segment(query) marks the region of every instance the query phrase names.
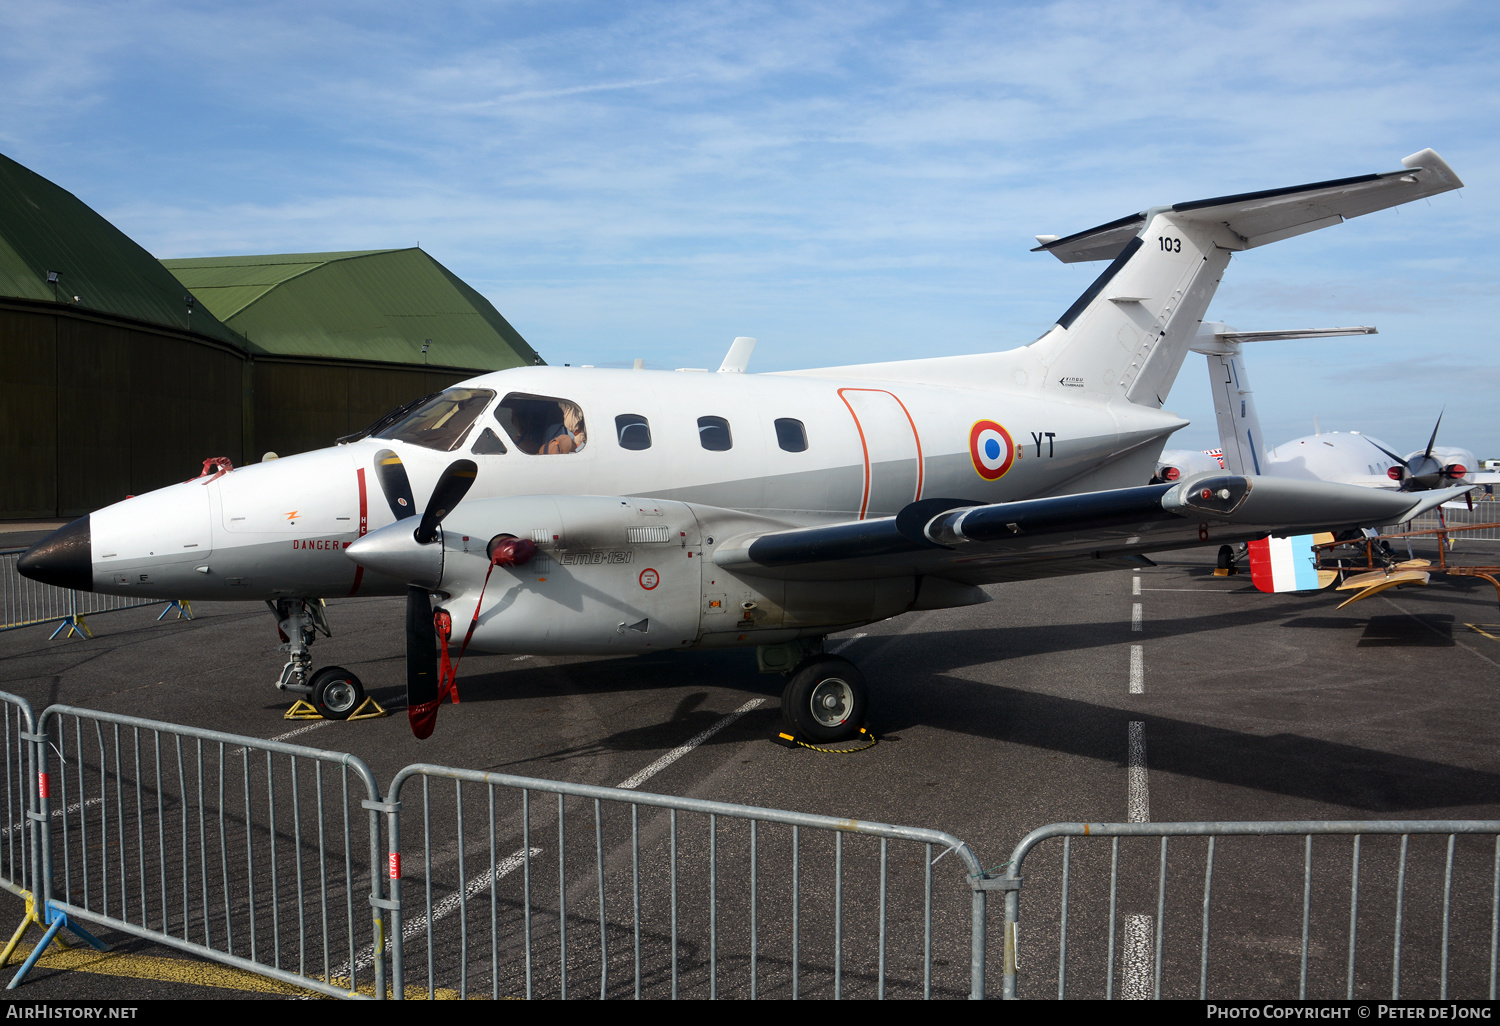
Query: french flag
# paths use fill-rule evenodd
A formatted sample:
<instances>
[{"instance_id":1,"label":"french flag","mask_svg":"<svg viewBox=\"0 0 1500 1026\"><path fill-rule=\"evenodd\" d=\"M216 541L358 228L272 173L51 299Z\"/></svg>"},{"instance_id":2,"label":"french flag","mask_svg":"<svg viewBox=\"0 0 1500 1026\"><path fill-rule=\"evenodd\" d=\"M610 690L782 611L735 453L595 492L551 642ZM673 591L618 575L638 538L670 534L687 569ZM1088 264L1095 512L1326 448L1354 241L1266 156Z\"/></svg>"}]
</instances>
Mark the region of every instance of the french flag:
<instances>
[{"instance_id":1,"label":"french flag","mask_svg":"<svg viewBox=\"0 0 1500 1026\"><path fill-rule=\"evenodd\" d=\"M1316 558L1312 550L1318 539L1314 534L1289 537L1272 537L1250 542L1248 547L1252 581L1257 589L1267 593L1316 590L1321 586L1316 566Z\"/></svg>"}]
</instances>

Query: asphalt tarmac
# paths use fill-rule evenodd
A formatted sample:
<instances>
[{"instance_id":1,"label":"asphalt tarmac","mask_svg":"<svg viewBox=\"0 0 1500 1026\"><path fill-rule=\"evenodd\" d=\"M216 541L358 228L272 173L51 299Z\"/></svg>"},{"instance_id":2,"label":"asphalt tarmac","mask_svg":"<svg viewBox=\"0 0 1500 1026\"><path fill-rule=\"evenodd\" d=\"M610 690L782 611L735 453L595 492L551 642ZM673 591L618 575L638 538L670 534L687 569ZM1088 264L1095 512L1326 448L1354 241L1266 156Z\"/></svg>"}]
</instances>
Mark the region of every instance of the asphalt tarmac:
<instances>
[{"instance_id":1,"label":"asphalt tarmac","mask_svg":"<svg viewBox=\"0 0 1500 1026\"><path fill-rule=\"evenodd\" d=\"M395 716L349 723L287 723L272 621L263 606L195 603L195 620L156 620L160 606L92 616L93 640L48 640L50 626L0 633L0 688L41 708L59 703L241 734L354 753L385 783L415 762L612 786L651 770L639 790L940 829L966 841L986 867L1002 865L1029 830L1054 822L1322 819L1500 819L1500 607L1488 582L1444 577L1337 610L1334 592L1264 596L1245 577L1213 577L1211 549L1160 557L1160 566L993 587L988 605L906 615L827 640L868 676L875 748L837 756L774 745L782 678L757 673L752 650L615 659L468 654L459 672L460 706L443 706L434 738L414 741L404 719L401 599L330 600L333 637L314 644L315 664L347 666ZM1294 838L1219 841L1212 884L1211 997L1297 996L1305 848ZM1083 838L1071 845L1068 996L1135 995L1152 983L1159 844L1153 840L1121 844L1114 980L1108 980L1110 842ZM115 958L41 963L18 993L37 998L280 997L294 992L119 934ZM1450 997L1488 994L1495 840L1458 839L1448 929ZM1402 994L1436 997L1440 986L1445 838L1413 837L1403 886ZM1318 839L1310 899L1309 995L1343 997L1350 940L1351 840ZM1206 844L1174 840L1166 880L1162 994L1198 996ZM1359 889L1357 995L1390 995L1399 838L1365 838ZM1018 937L1022 994L1056 994L1061 842L1049 841L1025 862ZM845 995L874 996L874 975L859 967L875 933L875 856L850 841L845 919L803 915L804 949L831 963L834 928L848 945ZM722 827L722 958L684 968L684 991L697 993L715 973L721 995L748 995L747 969L742 835ZM967 982L967 891L952 859L936 868L934 995L960 995ZM891 993L921 995L919 910L906 851L892 862ZM594 875L591 810L569 810L568 893L587 896ZM522 985L489 954L460 986L440 956L432 977L439 986L488 992ZM770 881L786 842L764 835L761 928L779 931L785 907ZM597 908L579 906L582 925L568 925L572 959L597 959ZM761 995L789 994L787 961L763 942ZM807 841L805 901L830 898L816 842ZM666 820L640 815L651 866L665 866ZM629 875L628 828L616 820L603 861ZM434 856L431 874L455 887L485 863L480 841L461 876ZM991 894L990 992L999 991L999 894ZM573 969L573 993L598 993L598 969ZM803 995L831 993L831 972L807 971ZM630 995L629 965L612 962L610 994ZM647 966L647 992L665 994L666 968ZM1467 543L1488 562L1500 561L1500 543ZM610 882L609 907L628 910L629 892ZM499 844L520 838L502 807ZM662 766L663 758L717 725L719 730ZM539 966L538 994L558 983ZM616 960L631 941L611 933ZM426 955L407 978L427 978Z\"/></svg>"}]
</instances>

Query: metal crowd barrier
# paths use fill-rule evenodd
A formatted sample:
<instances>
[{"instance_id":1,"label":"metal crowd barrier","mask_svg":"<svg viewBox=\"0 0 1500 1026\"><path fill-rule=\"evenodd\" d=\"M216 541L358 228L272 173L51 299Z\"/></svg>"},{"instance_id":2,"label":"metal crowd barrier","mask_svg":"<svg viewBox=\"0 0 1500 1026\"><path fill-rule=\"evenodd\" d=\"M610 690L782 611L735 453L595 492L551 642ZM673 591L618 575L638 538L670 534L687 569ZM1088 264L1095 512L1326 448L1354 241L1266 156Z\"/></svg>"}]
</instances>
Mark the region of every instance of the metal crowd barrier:
<instances>
[{"instance_id":1,"label":"metal crowd barrier","mask_svg":"<svg viewBox=\"0 0 1500 1026\"><path fill-rule=\"evenodd\" d=\"M1491 523L1500 521L1500 500L1493 495L1473 494L1473 510L1464 507L1454 508L1443 506L1426 512L1414 520L1406 530L1436 529L1446 527L1464 527L1469 525ZM1480 528L1453 536L1453 541L1460 545L1465 541L1474 540L1495 541L1500 540L1500 528Z\"/></svg>"},{"instance_id":2,"label":"metal crowd barrier","mask_svg":"<svg viewBox=\"0 0 1500 1026\"><path fill-rule=\"evenodd\" d=\"M940 831L429 765L401 769L391 787L389 820L394 994L413 993L406 981L419 976L428 995L567 998L581 991L605 998L747 998L984 996L986 875L967 844ZM804 929L808 921L833 928L815 937Z\"/></svg>"},{"instance_id":3,"label":"metal crowd barrier","mask_svg":"<svg viewBox=\"0 0 1500 1026\"><path fill-rule=\"evenodd\" d=\"M1374 997L1378 995L1496 996L1500 977L1500 821L1348 821L1055 824L1028 834L996 877L961 840L940 831L421 764L400 770L385 801L371 772L357 757L59 705L34 718L25 700L0 693L6 840L0 847L0 885L26 899L26 916L0 960L4 963L31 922L48 929L9 984L16 986L62 927L99 947L86 928L102 926L312 991L338 997L876 997L986 996L987 892L1003 892L1003 997L1018 997L1022 978L1060 997ZM1228 884L1240 899L1232 909L1213 902Z\"/></svg>"},{"instance_id":4,"label":"metal crowd barrier","mask_svg":"<svg viewBox=\"0 0 1500 1026\"><path fill-rule=\"evenodd\" d=\"M351 755L64 706L45 709L38 724L38 818L47 826L41 868L47 923L62 922L88 940L78 923L103 926L331 996L385 996L384 958L359 963L355 955L367 947L383 950L383 895L378 784L364 763Z\"/></svg>"},{"instance_id":5,"label":"metal crowd barrier","mask_svg":"<svg viewBox=\"0 0 1500 1026\"><path fill-rule=\"evenodd\" d=\"M1038 828L1019 843L1006 870L1004 998L1018 997L1021 974L1050 989L1054 963L1056 997L1115 998L1117 972L1126 998L1291 998L1374 998L1388 989L1393 1000L1415 987L1443 1000L1459 993L1495 1000L1500 959L1500 821L1294 821L1101 824L1065 823ZM1250 899L1231 912L1213 907L1214 891L1228 875ZM1489 943L1451 944L1455 927ZM1029 918L1020 917L1024 867ZM1091 970L1081 983L1077 977L1080 962ZM1168 838L1187 838L1173 846L1170 860Z\"/></svg>"},{"instance_id":6,"label":"metal crowd barrier","mask_svg":"<svg viewBox=\"0 0 1500 1026\"><path fill-rule=\"evenodd\" d=\"M32 880L38 876L39 865L32 867L38 856L36 845L36 826L32 814L36 811L34 783L36 779L35 751L32 742L35 738L35 718L29 703L16 695L0 692L0 754L4 759L4 766L0 773L0 786L5 790L0 799L0 828L5 832L0 844L0 887L24 898L33 890Z\"/></svg>"},{"instance_id":7,"label":"metal crowd barrier","mask_svg":"<svg viewBox=\"0 0 1500 1026\"><path fill-rule=\"evenodd\" d=\"M31 580L20 575L16 563L26 549L0 550L0 631L47 623L60 622L53 638L60 634L90 636L83 617L117 610L164 604L191 619L191 614L184 611L181 604L158 599L140 599L60 588Z\"/></svg>"}]
</instances>

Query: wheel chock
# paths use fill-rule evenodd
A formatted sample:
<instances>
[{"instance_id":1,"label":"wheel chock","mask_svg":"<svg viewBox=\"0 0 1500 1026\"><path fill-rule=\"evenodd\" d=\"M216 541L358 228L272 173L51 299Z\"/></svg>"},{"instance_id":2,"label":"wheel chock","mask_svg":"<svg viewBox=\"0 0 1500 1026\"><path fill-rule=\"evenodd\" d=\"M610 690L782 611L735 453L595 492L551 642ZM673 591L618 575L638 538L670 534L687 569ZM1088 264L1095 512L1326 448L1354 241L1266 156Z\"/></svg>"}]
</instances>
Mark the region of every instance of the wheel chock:
<instances>
[{"instance_id":1,"label":"wheel chock","mask_svg":"<svg viewBox=\"0 0 1500 1026\"><path fill-rule=\"evenodd\" d=\"M385 717L391 714L381 706L371 696L367 696L356 710L347 717L348 720L356 720Z\"/></svg>"},{"instance_id":2,"label":"wheel chock","mask_svg":"<svg viewBox=\"0 0 1500 1026\"><path fill-rule=\"evenodd\" d=\"M304 699L297 699L284 715L284 719L293 720L320 720L325 719L315 706ZM391 714L371 697L367 696L360 706L345 719L348 720L358 720L387 717Z\"/></svg>"},{"instance_id":3,"label":"wheel chock","mask_svg":"<svg viewBox=\"0 0 1500 1026\"><path fill-rule=\"evenodd\" d=\"M284 719L291 720L320 720L324 718L315 706L305 700L298 698L284 714Z\"/></svg>"},{"instance_id":4,"label":"wheel chock","mask_svg":"<svg viewBox=\"0 0 1500 1026\"><path fill-rule=\"evenodd\" d=\"M865 728L860 728L858 737L850 739L849 743L856 744L853 748L834 748L810 743L784 731L780 732L771 738L773 742L788 748L803 748L827 754L854 754L874 746L878 740L872 732Z\"/></svg>"}]
</instances>

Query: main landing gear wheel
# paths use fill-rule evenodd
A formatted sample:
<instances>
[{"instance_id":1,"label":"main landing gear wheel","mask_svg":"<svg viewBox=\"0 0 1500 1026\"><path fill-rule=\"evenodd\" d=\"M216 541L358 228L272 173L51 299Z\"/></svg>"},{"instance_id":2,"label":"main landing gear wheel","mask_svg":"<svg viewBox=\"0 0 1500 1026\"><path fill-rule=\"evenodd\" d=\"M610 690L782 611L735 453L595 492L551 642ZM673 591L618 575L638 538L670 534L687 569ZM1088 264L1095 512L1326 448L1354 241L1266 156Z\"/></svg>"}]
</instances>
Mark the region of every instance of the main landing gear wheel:
<instances>
[{"instance_id":1,"label":"main landing gear wheel","mask_svg":"<svg viewBox=\"0 0 1500 1026\"><path fill-rule=\"evenodd\" d=\"M782 713L785 723L797 737L820 743L842 742L857 737L865 722L868 704L867 687L862 673L848 660L832 656L814 656L803 662L790 676L782 697Z\"/></svg>"},{"instance_id":2,"label":"main landing gear wheel","mask_svg":"<svg viewBox=\"0 0 1500 1026\"><path fill-rule=\"evenodd\" d=\"M314 674L310 683L313 703L324 718L330 720L345 720L364 702L365 694L361 680L343 667L332 666L321 669Z\"/></svg>"}]
</instances>

